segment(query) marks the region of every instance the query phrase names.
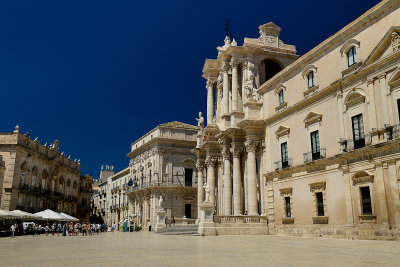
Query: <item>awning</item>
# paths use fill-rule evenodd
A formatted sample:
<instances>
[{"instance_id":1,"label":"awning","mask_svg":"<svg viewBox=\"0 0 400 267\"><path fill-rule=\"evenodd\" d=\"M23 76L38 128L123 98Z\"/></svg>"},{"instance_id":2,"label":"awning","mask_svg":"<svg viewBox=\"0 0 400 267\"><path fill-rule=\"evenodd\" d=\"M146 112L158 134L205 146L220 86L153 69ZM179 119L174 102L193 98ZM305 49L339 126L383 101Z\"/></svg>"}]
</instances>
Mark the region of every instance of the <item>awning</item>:
<instances>
[{"instance_id":1,"label":"awning","mask_svg":"<svg viewBox=\"0 0 400 267\"><path fill-rule=\"evenodd\" d=\"M24 217L20 214L18 214L12 211L0 210L0 219L21 219Z\"/></svg>"}]
</instances>

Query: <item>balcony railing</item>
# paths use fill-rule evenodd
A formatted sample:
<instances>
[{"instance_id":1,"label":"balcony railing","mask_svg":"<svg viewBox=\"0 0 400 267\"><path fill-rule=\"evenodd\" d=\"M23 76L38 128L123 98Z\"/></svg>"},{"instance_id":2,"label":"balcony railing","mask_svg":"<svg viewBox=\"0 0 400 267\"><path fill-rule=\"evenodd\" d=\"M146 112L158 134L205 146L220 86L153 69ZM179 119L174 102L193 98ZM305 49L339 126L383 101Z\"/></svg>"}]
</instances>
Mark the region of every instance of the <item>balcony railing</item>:
<instances>
[{"instance_id":1,"label":"balcony railing","mask_svg":"<svg viewBox=\"0 0 400 267\"><path fill-rule=\"evenodd\" d=\"M20 183L19 188L21 190L27 191L28 189L28 185L23 183Z\"/></svg>"},{"instance_id":2,"label":"balcony railing","mask_svg":"<svg viewBox=\"0 0 400 267\"><path fill-rule=\"evenodd\" d=\"M395 124L397 125L388 126L386 127L387 137L388 140L392 140L400 138L400 124Z\"/></svg>"},{"instance_id":3,"label":"balcony railing","mask_svg":"<svg viewBox=\"0 0 400 267\"><path fill-rule=\"evenodd\" d=\"M345 152L353 151L364 147L369 146L372 144L372 135L369 133L364 135L364 138L361 138L357 140L350 139L344 140L340 140L339 142L342 148L342 151Z\"/></svg>"},{"instance_id":4,"label":"balcony railing","mask_svg":"<svg viewBox=\"0 0 400 267\"><path fill-rule=\"evenodd\" d=\"M242 223L267 223L267 216L257 216L237 215L226 215L228 216L220 215L214 215L214 223L233 223L237 224Z\"/></svg>"},{"instance_id":5,"label":"balcony railing","mask_svg":"<svg viewBox=\"0 0 400 267\"><path fill-rule=\"evenodd\" d=\"M126 190L127 194L129 192L133 192L138 190L147 188L152 187L187 187L189 186L185 186L185 184L182 185L178 179L176 179L177 181L173 183L174 182L156 182L144 183L132 186L133 187L128 187ZM193 185L190 187L193 188Z\"/></svg>"},{"instance_id":6,"label":"balcony railing","mask_svg":"<svg viewBox=\"0 0 400 267\"><path fill-rule=\"evenodd\" d=\"M313 161L321 159L326 158L326 150L325 148L321 148L319 151L315 152L311 152L303 153L304 163L308 163Z\"/></svg>"},{"instance_id":7,"label":"balcony railing","mask_svg":"<svg viewBox=\"0 0 400 267\"><path fill-rule=\"evenodd\" d=\"M92 191L93 190L89 187L85 188L84 187L80 187L80 192L91 193Z\"/></svg>"},{"instance_id":8,"label":"balcony railing","mask_svg":"<svg viewBox=\"0 0 400 267\"><path fill-rule=\"evenodd\" d=\"M288 168L292 166L292 159L290 158L289 157L287 161L280 161L274 162L274 166L275 170L283 169Z\"/></svg>"}]
</instances>

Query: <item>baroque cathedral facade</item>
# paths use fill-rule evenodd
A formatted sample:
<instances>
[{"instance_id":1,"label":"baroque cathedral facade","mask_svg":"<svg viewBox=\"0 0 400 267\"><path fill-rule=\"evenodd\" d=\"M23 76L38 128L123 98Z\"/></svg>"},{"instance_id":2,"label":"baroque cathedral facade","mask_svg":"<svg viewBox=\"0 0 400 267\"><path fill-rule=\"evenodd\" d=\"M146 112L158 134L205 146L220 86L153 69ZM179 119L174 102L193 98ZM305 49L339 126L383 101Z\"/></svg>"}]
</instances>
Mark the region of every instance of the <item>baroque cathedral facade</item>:
<instances>
[{"instance_id":1,"label":"baroque cathedral facade","mask_svg":"<svg viewBox=\"0 0 400 267\"><path fill-rule=\"evenodd\" d=\"M199 133L200 141L193 151L197 156L198 180L198 207L208 201L212 204L213 215L207 224L200 224L199 233L205 235L232 234L275 234L309 236L325 236L367 238L387 238L399 236L400 222L400 38L400 1L385 0L375 6L335 34L302 56L297 55L296 48L280 39L280 28L272 22L259 26L260 36L256 38L245 38L242 47L226 36L223 47L218 47L217 59L206 59L203 69L203 76L207 81L207 126ZM204 192L204 183L210 187L209 192Z\"/></svg>"}]
</instances>

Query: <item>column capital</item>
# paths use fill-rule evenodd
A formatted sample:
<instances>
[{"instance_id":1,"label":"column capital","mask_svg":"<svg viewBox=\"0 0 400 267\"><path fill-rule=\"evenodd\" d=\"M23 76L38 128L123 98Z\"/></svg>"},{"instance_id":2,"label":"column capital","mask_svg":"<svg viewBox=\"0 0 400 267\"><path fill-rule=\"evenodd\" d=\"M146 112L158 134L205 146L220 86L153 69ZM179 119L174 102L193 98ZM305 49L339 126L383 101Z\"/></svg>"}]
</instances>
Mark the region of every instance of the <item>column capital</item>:
<instances>
[{"instance_id":1,"label":"column capital","mask_svg":"<svg viewBox=\"0 0 400 267\"><path fill-rule=\"evenodd\" d=\"M246 148L246 151L249 152L256 152L258 144L258 142L257 141L249 140L247 141L245 141L244 144Z\"/></svg>"},{"instance_id":2,"label":"column capital","mask_svg":"<svg viewBox=\"0 0 400 267\"><path fill-rule=\"evenodd\" d=\"M207 156L205 161L205 165L208 167L215 167L216 164L218 160L218 158L216 157Z\"/></svg>"},{"instance_id":3,"label":"column capital","mask_svg":"<svg viewBox=\"0 0 400 267\"><path fill-rule=\"evenodd\" d=\"M229 60L224 60L222 64L222 68L223 72L228 72L230 68L231 67L230 62Z\"/></svg>"},{"instance_id":4,"label":"column capital","mask_svg":"<svg viewBox=\"0 0 400 267\"><path fill-rule=\"evenodd\" d=\"M216 79L212 78L207 78L206 85L207 90L208 88L212 88L216 82Z\"/></svg>"},{"instance_id":5,"label":"column capital","mask_svg":"<svg viewBox=\"0 0 400 267\"><path fill-rule=\"evenodd\" d=\"M386 77L386 73L381 73L383 74L378 75L378 80L385 79Z\"/></svg>"},{"instance_id":6,"label":"column capital","mask_svg":"<svg viewBox=\"0 0 400 267\"><path fill-rule=\"evenodd\" d=\"M198 171L203 171L205 166L203 165L205 165L204 162L200 162L199 159L196 164L196 169L197 167Z\"/></svg>"},{"instance_id":7,"label":"column capital","mask_svg":"<svg viewBox=\"0 0 400 267\"><path fill-rule=\"evenodd\" d=\"M231 62L232 69L233 68L237 68L240 62L239 59L232 57Z\"/></svg>"},{"instance_id":8,"label":"column capital","mask_svg":"<svg viewBox=\"0 0 400 267\"><path fill-rule=\"evenodd\" d=\"M221 150L221 154L222 154L224 160L230 160L231 158L231 154L229 148L225 148Z\"/></svg>"},{"instance_id":9,"label":"column capital","mask_svg":"<svg viewBox=\"0 0 400 267\"><path fill-rule=\"evenodd\" d=\"M373 85L374 79L375 78L369 78L371 79L367 79L367 86L371 85L372 83Z\"/></svg>"},{"instance_id":10,"label":"column capital","mask_svg":"<svg viewBox=\"0 0 400 267\"><path fill-rule=\"evenodd\" d=\"M232 148L230 150L232 154L233 158L237 158L240 157L241 152L242 154L243 149L242 147L232 146Z\"/></svg>"}]
</instances>

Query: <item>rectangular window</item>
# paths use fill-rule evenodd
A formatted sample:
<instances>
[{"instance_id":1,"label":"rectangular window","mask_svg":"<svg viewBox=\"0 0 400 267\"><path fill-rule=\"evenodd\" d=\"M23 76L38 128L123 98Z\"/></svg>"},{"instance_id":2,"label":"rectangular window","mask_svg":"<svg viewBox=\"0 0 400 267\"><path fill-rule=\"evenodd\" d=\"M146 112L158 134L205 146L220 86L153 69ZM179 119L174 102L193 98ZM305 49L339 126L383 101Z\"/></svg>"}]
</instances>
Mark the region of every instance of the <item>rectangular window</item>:
<instances>
[{"instance_id":1,"label":"rectangular window","mask_svg":"<svg viewBox=\"0 0 400 267\"><path fill-rule=\"evenodd\" d=\"M308 88L310 88L314 86L315 85L314 80L314 73L312 70L308 75Z\"/></svg>"},{"instance_id":2,"label":"rectangular window","mask_svg":"<svg viewBox=\"0 0 400 267\"><path fill-rule=\"evenodd\" d=\"M282 164L282 168L285 168L289 166L288 161L288 151L287 142L285 142L281 144L281 156Z\"/></svg>"},{"instance_id":3,"label":"rectangular window","mask_svg":"<svg viewBox=\"0 0 400 267\"><path fill-rule=\"evenodd\" d=\"M369 186L364 186L366 187L360 187L362 210L362 214L365 215L372 215L372 208L371 201L370 190Z\"/></svg>"},{"instance_id":4,"label":"rectangular window","mask_svg":"<svg viewBox=\"0 0 400 267\"><path fill-rule=\"evenodd\" d=\"M279 105L282 105L284 102L284 93L282 89L279 93Z\"/></svg>"},{"instance_id":5,"label":"rectangular window","mask_svg":"<svg viewBox=\"0 0 400 267\"><path fill-rule=\"evenodd\" d=\"M324 216L324 207L323 198L323 194L322 192L318 192L316 193L317 215L320 216Z\"/></svg>"},{"instance_id":6,"label":"rectangular window","mask_svg":"<svg viewBox=\"0 0 400 267\"><path fill-rule=\"evenodd\" d=\"M363 118L362 114L358 114L358 115L352 117L352 127L353 131L354 149L356 149L361 148L365 146L364 127L363 122Z\"/></svg>"},{"instance_id":7,"label":"rectangular window","mask_svg":"<svg viewBox=\"0 0 400 267\"><path fill-rule=\"evenodd\" d=\"M291 218L291 210L290 197L286 197L284 198L285 202L285 214L287 218Z\"/></svg>"},{"instance_id":8,"label":"rectangular window","mask_svg":"<svg viewBox=\"0 0 400 267\"><path fill-rule=\"evenodd\" d=\"M398 115L399 117L399 123L400 121L400 99L397 99Z\"/></svg>"},{"instance_id":9,"label":"rectangular window","mask_svg":"<svg viewBox=\"0 0 400 267\"><path fill-rule=\"evenodd\" d=\"M319 136L319 132L318 130L310 133L311 140L311 144L312 160L315 160L320 159L320 147Z\"/></svg>"},{"instance_id":10,"label":"rectangular window","mask_svg":"<svg viewBox=\"0 0 400 267\"><path fill-rule=\"evenodd\" d=\"M352 47L347 54L348 60L348 65L349 67L356 63L357 63L356 47Z\"/></svg>"}]
</instances>

